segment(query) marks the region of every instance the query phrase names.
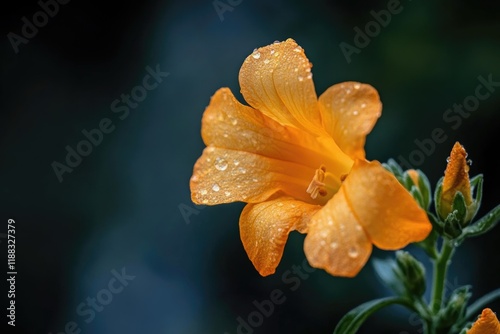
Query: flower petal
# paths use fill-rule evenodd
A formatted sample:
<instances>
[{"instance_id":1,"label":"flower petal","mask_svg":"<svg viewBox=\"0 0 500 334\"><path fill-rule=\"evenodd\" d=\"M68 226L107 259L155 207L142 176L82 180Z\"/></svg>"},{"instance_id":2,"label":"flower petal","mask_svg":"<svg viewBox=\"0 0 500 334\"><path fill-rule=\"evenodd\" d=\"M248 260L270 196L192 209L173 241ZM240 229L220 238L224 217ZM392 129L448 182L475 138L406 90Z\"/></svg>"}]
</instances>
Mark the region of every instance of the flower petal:
<instances>
[{"instance_id":1,"label":"flower petal","mask_svg":"<svg viewBox=\"0 0 500 334\"><path fill-rule=\"evenodd\" d=\"M377 120L381 116L382 105L377 91L371 85L355 82L344 82L330 87L319 97L319 105L325 128L334 139L340 148L353 159L365 159L365 154L364 147L366 136L373 128Z\"/></svg>"},{"instance_id":2,"label":"flower petal","mask_svg":"<svg viewBox=\"0 0 500 334\"><path fill-rule=\"evenodd\" d=\"M351 172L340 188L344 190L348 202L355 216L368 235L373 244L384 250L394 250L402 248L412 242L423 241L431 231L432 227L424 210L420 208L408 191L400 184L394 176L385 169L378 161L368 162L357 159Z\"/></svg>"},{"instance_id":3,"label":"flower petal","mask_svg":"<svg viewBox=\"0 0 500 334\"><path fill-rule=\"evenodd\" d=\"M480 316L473 325L471 329L466 334L500 334L500 323L494 312L490 308L485 308Z\"/></svg>"},{"instance_id":4,"label":"flower petal","mask_svg":"<svg viewBox=\"0 0 500 334\"><path fill-rule=\"evenodd\" d=\"M255 202L266 200L279 191L307 202L314 203L310 196L306 191L318 168L322 165L326 166L328 183L329 197L318 198L315 204L324 204L341 186L340 176L349 172L353 161L338 148L331 138L318 138L299 129L282 125L264 115L258 111L240 104L226 87L217 91L213 97L203 116L202 127L202 135L207 147L202 156L196 163L191 181L192 198L195 203L204 204L216 204L236 201Z\"/></svg>"},{"instance_id":5,"label":"flower petal","mask_svg":"<svg viewBox=\"0 0 500 334\"><path fill-rule=\"evenodd\" d=\"M360 271L367 261L372 251L372 245L349 204L344 192L343 187L341 187L338 193L323 207L314 215L309 226L309 230L304 243L304 250L307 258L311 266L323 269L332 275L336 276L353 277Z\"/></svg>"},{"instance_id":6,"label":"flower petal","mask_svg":"<svg viewBox=\"0 0 500 334\"><path fill-rule=\"evenodd\" d=\"M212 205L240 201L250 203L256 203L264 201L279 193L285 194L306 202L314 203L310 196L306 192L310 178L314 175L314 169L298 164L269 158L251 153L208 146L204 151L202 155L195 164L193 175L190 180L191 196L194 203L199 204Z\"/></svg>"},{"instance_id":7,"label":"flower petal","mask_svg":"<svg viewBox=\"0 0 500 334\"><path fill-rule=\"evenodd\" d=\"M321 206L307 204L290 198L278 198L278 199L256 204L248 204L244 209L240 217L240 236L245 249L250 259L258 271L263 277L274 273L277 266L280 262L288 235L291 231L296 230L302 233L307 233L307 224L313 215Z\"/></svg>"},{"instance_id":8,"label":"flower petal","mask_svg":"<svg viewBox=\"0 0 500 334\"><path fill-rule=\"evenodd\" d=\"M317 97L312 79L311 65L302 48L292 39L287 39L286 41L269 45L255 50L253 54L247 57L240 70L239 79L242 94L247 102L253 107L283 125L291 125L312 132L322 132L321 119L317 102Z\"/></svg>"}]
</instances>

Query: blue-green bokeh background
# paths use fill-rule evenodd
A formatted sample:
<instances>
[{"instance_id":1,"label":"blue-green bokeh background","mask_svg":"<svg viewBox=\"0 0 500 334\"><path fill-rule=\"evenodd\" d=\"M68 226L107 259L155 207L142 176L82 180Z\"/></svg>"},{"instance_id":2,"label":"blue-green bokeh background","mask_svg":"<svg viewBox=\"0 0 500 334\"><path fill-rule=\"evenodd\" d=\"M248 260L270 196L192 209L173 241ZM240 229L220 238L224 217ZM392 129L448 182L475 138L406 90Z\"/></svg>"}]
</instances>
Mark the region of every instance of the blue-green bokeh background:
<instances>
[{"instance_id":1,"label":"blue-green bokeh background","mask_svg":"<svg viewBox=\"0 0 500 334\"><path fill-rule=\"evenodd\" d=\"M36 1L17 2L14 9L2 12L4 38L1 47L1 74L2 114L0 138L1 233L5 233L8 217L17 220L17 333L59 333L70 320L76 322L83 333L237 333L237 317L247 318L255 309L252 301L268 299L272 290L281 289L286 299L253 333L331 333L342 315L362 302L390 294L376 279L370 264L354 279L335 278L318 269L303 280L294 292L281 276L304 259L301 234L292 234L276 276L261 278L248 259L239 240L238 219L242 203L199 209L185 221L179 208L191 207L189 184L192 168L204 147L200 134L201 116L211 96L219 87L228 87L239 96L238 71L244 59L254 48L292 37L304 48L312 64L317 94L338 82L352 80L369 83L378 89L384 104L383 115L366 141L367 158L383 161L401 155L407 158L417 147L414 140L425 140L435 128L442 128L447 137L418 167L426 172L433 185L443 173L450 148L457 139L466 147L473 162L471 174L485 174L484 200L481 215L499 203L499 169L500 87L454 130L443 118L444 111L474 94L480 75L500 82L500 7L489 1L401 1L402 10L348 64L339 47L340 42L353 43L355 26L362 28L373 19L369 11L387 9L387 1L234 1L233 11L224 12L222 22L211 1L83 2L75 0L60 6L59 13L15 54L6 36L8 32L20 33L23 16L32 17L40 8ZM453 260L448 288L472 283L475 298L500 285L499 258L499 228L486 236L467 241ZM64 161L66 144L74 148L84 138L81 131L95 128L103 118L110 118L116 127L60 184L50 164ZM78 305L108 286L112 270L124 268L136 278L88 323L76 311ZM142 83L147 65L171 74L121 121L111 110L110 103ZM375 314L359 333L419 333L418 323L410 314L396 307ZM375 258L393 256L390 252L374 251ZM490 306L500 312L499 302Z\"/></svg>"}]
</instances>

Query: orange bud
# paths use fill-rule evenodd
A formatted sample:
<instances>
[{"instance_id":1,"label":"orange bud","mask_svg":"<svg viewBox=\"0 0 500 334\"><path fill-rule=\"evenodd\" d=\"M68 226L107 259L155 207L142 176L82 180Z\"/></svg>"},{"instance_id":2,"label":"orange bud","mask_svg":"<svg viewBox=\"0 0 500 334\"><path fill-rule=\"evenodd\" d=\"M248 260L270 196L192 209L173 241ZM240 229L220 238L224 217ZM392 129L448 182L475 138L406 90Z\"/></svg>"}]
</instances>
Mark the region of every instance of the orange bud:
<instances>
[{"instance_id":1,"label":"orange bud","mask_svg":"<svg viewBox=\"0 0 500 334\"><path fill-rule=\"evenodd\" d=\"M446 217L451 211L454 199L457 192L461 192L465 200L466 205L469 206L473 203L468 172L469 170L469 166L466 159L467 157L467 153L463 146L458 142L456 142L452 149L445 172L442 188L441 203L441 208L440 213L442 217Z\"/></svg>"}]
</instances>

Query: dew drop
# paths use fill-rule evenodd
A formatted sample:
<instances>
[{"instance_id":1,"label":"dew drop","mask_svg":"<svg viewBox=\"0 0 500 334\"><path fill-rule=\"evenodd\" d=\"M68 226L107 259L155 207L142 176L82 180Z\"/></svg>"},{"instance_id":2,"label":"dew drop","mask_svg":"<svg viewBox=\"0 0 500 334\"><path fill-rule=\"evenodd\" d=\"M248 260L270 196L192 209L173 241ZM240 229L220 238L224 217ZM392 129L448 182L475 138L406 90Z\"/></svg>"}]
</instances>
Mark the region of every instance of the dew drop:
<instances>
[{"instance_id":1,"label":"dew drop","mask_svg":"<svg viewBox=\"0 0 500 334\"><path fill-rule=\"evenodd\" d=\"M203 205L204 204L207 204L209 202L207 201L209 200L206 199L202 200Z\"/></svg>"},{"instance_id":2,"label":"dew drop","mask_svg":"<svg viewBox=\"0 0 500 334\"><path fill-rule=\"evenodd\" d=\"M362 103L360 107L363 108L367 107L366 106L366 103Z\"/></svg>"},{"instance_id":3,"label":"dew drop","mask_svg":"<svg viewBox=\"0 0 500 334\"><path fill-rule=\"evenodd\" d=\"M274 44L278 44L281 42L278 40L276 40L272 43Z\"/></svg>"},{"instance_id":4,"label":"dew drop","mask_svg":"<svg viewBox=\"0 0 500 334\"><path fill-rule=\"evenodd\" d=\"M238 120L236 119L232 119L231 122L232 125L237 125L238 124Z\"/></svg>"},{"instance_id":5,"label":"dew drop","mask_svg":"<svg viewBox=\"0 0 500 334\"><path fill-rule=\"evenodd\" d=\"M282 228L278 228L277 230L278 232L282 232L284 230Z\"/></svg>"},{"instance_id":6,"label":"dew drop","mask_svg":"<svg viewBox=\"0 0 500 334\"><path fill-rule=\"evenodd\" d=\"M241 174L245 174L246 173L246 169L242 167L238 168L238 170Z\"/></svg>"},{"instance_id":7,"label":"dew drop","mask_svg":"<svg viewBox=\"0 0 500 334\"><path fill-rule=\"evenodd\" d=\"M346 89L345 92L346 94L350 94L351 93L351 89Z\"/></svg>"},{"instance_id":8,"label":"dew drop","mask_svg":"<svg viewBox=\"0 0 500 334\"><path fill-rule=\"evenodd\" d=\"M298 80L301 81L303 81L304 78L302 76L298 76Z\"/></svg>"},{"instance_id":9,"label":"dew drop","mask_svg":"<svg viewBox=\"0 0 500 334\"><path fill-rule=\"evenodd\" d=\"M269 59L265 59L263 62L265 63L263 64L268 64L270 62Z\"/></svg>"},{"instance_id":10,"label":"dew drop","mask_svg":"<svg viewBox=\"0 0 500 334\"><path fill-rule=\"evenodd\" d=\"M207 190L206 189L202 189L201 191L200 189L200 194L202 195L206 195L207 194Z\"/></svg>"},{"instance_id":11,"label":"dew drop","mask_svg":"<svg viewBox=\"0 0 500 334\"><path fill-rule=\"evenodd\" d=\"M258 182L258 179L257 178L253 178L252 181L254 182Z\"/></svg>"},{"instance_id":12,"label":"dew drop","mask_svg":"<svg viewBox=\"0 0 500 334\"><path fill-rule=\"evenodd\" d=\"M447 163L449 163L451 159L450 158L449 156L446 160Z\"/></svg>"},{"instance_id":13,"label":"dew drop","mask_svg":"<svg viewBox=\"0 0 500 334\"><path fill-rule=\"evenodd\" d=\"M296 68L295 67L294 72L298 72L298 68Z\"/></svg>"},{"instance_id":14,"label":"dew drop","mask_svg":"<svg viewBox=\"0 0 500 334\"><path fill-rule=\"evenodd\" d=\"M271 50L270 53L270 54L274 54L275 52L275 50Z\"/></svg>"},{"instance_id":15,"label":"dew drop","mask_svg":"<svg viewBox=\"0 0 500 334\"><path fill-rule=\"evenodd\" d=\"M198 177L197 175L193 175L191 178L191 181L196 182L197 182L199 178Z\"/></svg>"},{"instance_id":16,"label":"dew drop","mask_svg":"<svg viewBox=\"0 0 500 334\"><path fill-rule=\"evenodd\" d=\"M310 73L307 75L307 79L311 79L312 77L312 73Z\"/></svg>"},{"instance_id":17,"label":"dew drop","mask_svg":"<svg viewBox=\"0 0 500 334\"><path fill-rule=\"evenodd\" d=\"M330 245L331 248L334 249L338 248L338 246L339 246L337 242L333 241L335 242L331 242Z\"/></svg>"},{"instance_id":18,"label":"dew drop","mask_svg":"<svg viewBox=\"0 0 500 334\"><path fill-rule=\"evenodd\" d=\"M223 171L227 169L228 165L227 161L225 159L221 158L216 158L215 165L216 169L220 171Z\"/></svg>"},{"instance_id":19,"label":"dew drop","mask_svg":"<svg viewBox=\"0 0 500 334\"><path fill-rule=\"evenodd\" d=\"M233 162L235 166L237 166L241 163L237 160L234 160Z\"/></svg>"},{"instance_id":20,"label":"dew drop","mask_svg":"<svg viewBox=\"0 0 500 334\"><path fill-rule=\"evenodd\" d=\"M358 110L354 110L353 113L354 116L357 116L359 114Z\"/></svg>"},{"instance_id":21,"label":"dew drop","mask_svg":"<svg viewBox=\"0 0 500 334\"><path fill-rule=\"evenodd\" d=\"M354 246L350 248L348 252L348 256L352 258L355 258L359 256L359 253L356 247L355 248Z\"/></svg>"},{"instance_id":22,"label":"dew drop","mask_svg":"<svg viewBox=\"0 0 500 334\"><path fill-rule=\"evenodd\" d=\"M227 191L225 191L225 196L228 197L231 195L231 192Z\"/></svg>"},{"instance_id":23,"label":"dew drop","mask_svg":"<svg viewBox=\"0 0 500 334\"><path fill-rule=\"evenodd\" d=\"M260 54L259 52L255 50L253 54L252 53L252 57L255 59L259 59L260 58Z\"/></svg>"},{"instance_id":24,"label":"dew drop","mask_svg":"<svg viewBox=\"0 0 500 334\"><path fill-rule=\"evenodd\" d=\"M296 47L293 51L297 52L301 52L301 47Z\"/></svg>"},{"instance_id":25,"label":"dew drop","mask_svg":"<svg viewBox=\"0 0 500 334\"><path fill-rule=\"evenodd\" d=\"M216 183L215 183L212 188L213 191L218 192L220 190L220 186Z\"/></svg>"},{"instance_id":26,"label":"dew drop","mask_svg":"<svg viewBox=\"0 0 500 334\"><path fill-rule=\"evenodd\" d=\"M353 88L354 86L354 90L355 88L356 90L360 88L360 84L359 83L355 83L357 84L354 84Z\"/></svg>"}]
</instances>

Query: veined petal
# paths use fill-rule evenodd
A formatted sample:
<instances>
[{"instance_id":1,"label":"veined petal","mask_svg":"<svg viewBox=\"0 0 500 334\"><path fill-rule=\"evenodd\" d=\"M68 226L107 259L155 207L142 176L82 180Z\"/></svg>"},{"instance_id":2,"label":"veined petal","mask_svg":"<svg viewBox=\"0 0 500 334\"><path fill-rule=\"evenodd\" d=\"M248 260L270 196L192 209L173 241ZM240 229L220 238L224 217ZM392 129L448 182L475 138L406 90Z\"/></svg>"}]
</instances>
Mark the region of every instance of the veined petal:
<instances>
[{"instance_id":1,"label":"veined petal","mask_svg":"<svg viewBox=\"0 0 500 334\"><path fill-rule=\"evenodd\" d=\"M396 178L385 169L377 161L369 162L357 159L351 172L341 187L344 192L352 211L374 245L385 250L394 250L402 248L410 243L421 241L430 233L432 227L424 210L420 208L408 191L398 182Z\"/></svg>"},{"instance_id":2,"label":"veined petal","mask_svg":"<svg viewBox=\"0 0 500 334\"><path fill-rule=\"evenodd\" d=\"M360 224L347 199L343 189L345 187L341 187L338 193L323 207L312 217L308 233L305 239L304 246L304 251L311 266L323 269L332 275L336 276L353 277L360 271L367 261L372 251L372 244Z\"/></svg>"},{"instance_id":3,"label":"veined petal","mask_svg":"<svg viewBox=\"0 0 500 334\"><path fill-rule=\"evenodd\" d=\"M228 88L221 88L214 95L204 113L202 123L202 137L207 146L211 145L224 148L249 152L280 160L293 162L309 166L316 169L322 164L327 165L329 172L336 175L347 174L353 163L352 159L342 152L330 137L319 137L293 127L283 125L266 116L259 111L239 103Z\"/></svg>"},{"instance_id":4,"label":"veined petal","mask_svg":"<svg viewBox=\"0 0 500 334\"><path fill-rule=\"evenodd\" d=\"M334 139L338 146L353 159L365 159L365 154L364 147L367 134L372 130L377 120L381 116L382 105L377 91L371 85L355 82L344 82L330 87L319 97L319 105L323 121L323 125L328 132Z\"/></svg>"},{"instance_id":5,"label":"veined petal","mask_svg":"<svg viewBox=\"0 0 500 334\"><path fill-rule=\"evenodd\" d=\"M315 173L314 169L295 163L269 158L252 153L209 146L204 150L202 155L195 164L193 174L190 181L191 195L193 203L211 205L240 201L250 203L256 203L264 201L276 194L287 195L297 199L315 204L312 199L306 191L310 180Z\"/></svg>"},{"instance_id":6,"label":"veined petal","mask_svg":"<svg viewBox=\"0 0 500 334\"><path fill-rule=\"evenodd\" d=\"M321 206L307 204L290 198L276 198L278 199L256 204L248 204L244 209L240 217L240 234L243 245L250 259L258 271L263 277L274 273L277 266L280 262L288 235L291 231L296 230L302 233L307 233L307 224L313 215Z\"/></svg>"},{"instance_id":7,"label":"veined petal","mask_svg":"<svg viewBox=\"0 0 500 334\"><path fill-rule=\"evenodd\" d=\"M286 41L269 45L255 50L253 54L247 57L240 70L239 79L242 94L247 102L253 107L281 124L294 126L315 133L324 132L321 126L321 119L317 102L317 97L312 79L311 68L312 67L303 50L293 39L287 39Z\"/></svg>"},{"instance_id":8,"label":"veined petal","mask_svg":"<svg viewBox=\"0 0 500 334\"><path fill-rule=\"evenodd\" d=\"M473 325L471 329L466 334L500 334L500 323L494 312L490 308L485 308L480 316Z\"/></svg>"}]
</instances>

